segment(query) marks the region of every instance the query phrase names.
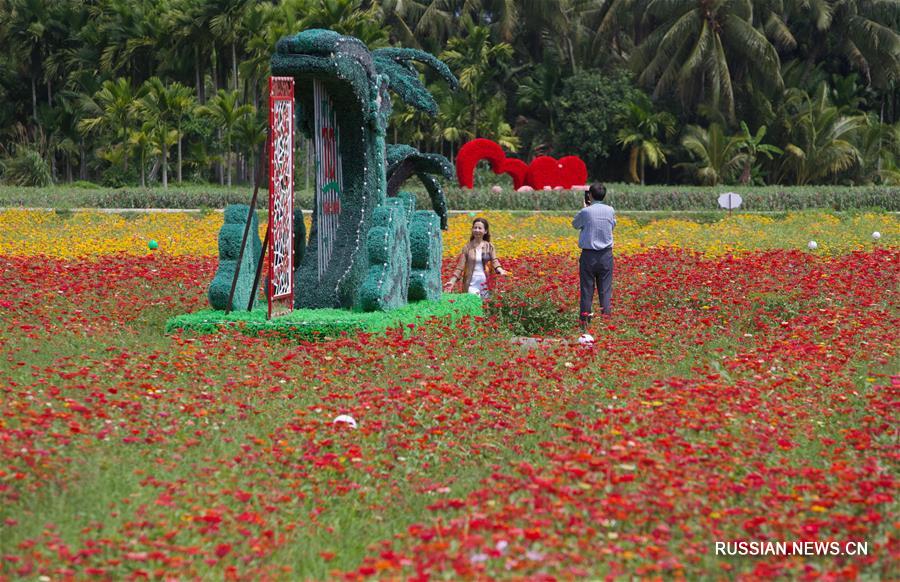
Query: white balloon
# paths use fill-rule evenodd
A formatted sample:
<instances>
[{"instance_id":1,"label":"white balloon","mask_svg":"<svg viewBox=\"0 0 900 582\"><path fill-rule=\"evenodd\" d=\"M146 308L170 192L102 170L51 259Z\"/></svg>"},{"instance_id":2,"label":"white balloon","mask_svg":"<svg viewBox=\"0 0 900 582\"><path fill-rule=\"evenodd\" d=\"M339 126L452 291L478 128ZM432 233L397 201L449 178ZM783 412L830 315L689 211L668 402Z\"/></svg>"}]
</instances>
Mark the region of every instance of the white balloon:
<instances>
[{"instance_id":1,"label":"white balloon","mask_svg":"<svg viewBox=\"0 0 900 582\"><path fill-rule=\"evenodd\" d=\"M333 420L333 424L346 424L353 428L357 428L357 423L355 419L351 416L347 415L340 415Z\"/></svg>"},{"instance_id":2,"label":"white balloon","mask_svg":"<svg viewBox=\"0 0 900 582\"><path fill-rule=\"evenodd\" d=\"M818 246L816 242L817 241L810 241L807 246L811 250L816 250Z\"/></svg>"},{"instance_id":3,"label":"white balloon","mask_svg":"<svg viewBox=\"0 0 900 582\"><path fill-rule=\"evenodd\" d=\"M881 237L881 233L877 231L876 231L872 233L872 236L873 240L879 240Z\"/></svg>"}]
</instances>

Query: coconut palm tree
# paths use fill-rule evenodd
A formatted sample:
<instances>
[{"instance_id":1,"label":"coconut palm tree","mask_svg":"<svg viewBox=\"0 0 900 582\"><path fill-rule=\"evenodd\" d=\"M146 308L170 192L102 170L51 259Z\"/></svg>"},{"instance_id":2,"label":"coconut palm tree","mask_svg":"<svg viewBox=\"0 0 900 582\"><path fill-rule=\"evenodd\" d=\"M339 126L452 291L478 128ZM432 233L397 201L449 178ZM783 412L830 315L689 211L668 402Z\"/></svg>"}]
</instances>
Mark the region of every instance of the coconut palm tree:
<instances>
[{"instance_id":1,"label":"coconut palm tree","mask_svg":"<svg viewBox=\"0 0 900 582\"><path fill-rule=\"evenodd\" d=\"M708 128L692 125L686 127L681 143L695 161L679 164L679 166L689 168L703 185L714 186L731 180L740 168L745 158L742 154L741 139L736 136L727 136L721 124L712 122Z\"/></svg>"},{"instance_id":2,"label":"coconut palm tree","mask_svg":"<svg viewBox=\"0 0 900 582\"><path fill-rule=\"evenodd\" d=\"M617 142L624 148L630 150L629 170L632 180L636 182L645 183L645 164L649 163L653 168L658 167L666 162L666 157L664 147L660 137L671 138L675 132L676 121L673 115L667 112L654 112L650 101L646 97L629 104L624 114L618 116L617 122L623 127L617 132Z\"/></svg>"},{"instance_id":3,"label":"coconut palm tree","mask_svg":"<svg viewBox=\"0 0 900 582\"><path fill-rule=\"evenodd\" d=\"M854 143L858 131L863 127L865 120L862 116L849 116L841 114L838 108L830 104L827 94L827 87L823 84L815 95L811 97L804 93L791 95L788 102L792 104L785 117L787 128L788 143L784 147L784 155L781 168L783 174L791 177L797 185L822 182L862 163L860 152Z\"/></svg>"},{"instance_id":4,"label":"coconut palm tree","mask_svg":"<svg viewBox=\"0 0 900 582\"><path fill-rule=\"evenodd\" d=\"M746 73L760 84L778 88L782 87L779 56L768 38L754 27L752 3L748 0L652 0L647 7L647 19L653 23L651 31L631 56L630 63L640 83L652 87L654 97L661 97L674 91L686 108L698 102L705 103L725 114L729 120L735 120L735 95L734 86L738 74Z\"/></svg>"},{"instance_id":5,"label":"coconut palm tree","mask_svg":"<svg viewBox=\"0 0 900 582\"><path fill-rule=\"evenodd\" d=\"M791 2L787 9L796 22L812 24L807 42L810 59L817 60L829 54L839 56L851 67L859 71L867 83L886 90L900 80L900 4L894 0L818 0Z\"/></svg>"},{"instance_id":6,"label":"coconut palm tree","mask_svg":"<svg viewBox=\"0 0 900 582\"><path fill-rule=\"evenodd\" d=\"M765 125L759 127L755 135L750 131L747 123L741 120L741 133L735 136L740 152L739 157L743 165L743 169L740 178L740 183L745 185L750 183L752 170L756 164L757 159L761 154L771 160L774 155L780 155L784 152L779 148L771 144L763 143L767 130Z\"/></svg>"}]
</instances>

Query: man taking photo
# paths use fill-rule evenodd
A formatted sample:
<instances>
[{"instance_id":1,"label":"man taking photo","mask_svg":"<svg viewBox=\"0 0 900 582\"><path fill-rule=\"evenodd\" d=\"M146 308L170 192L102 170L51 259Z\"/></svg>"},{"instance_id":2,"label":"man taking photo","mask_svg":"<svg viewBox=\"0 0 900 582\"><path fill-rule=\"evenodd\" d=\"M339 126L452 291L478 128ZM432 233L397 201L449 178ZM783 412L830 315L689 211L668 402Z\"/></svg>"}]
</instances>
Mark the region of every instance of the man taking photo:
<instances>
[{"instance_id":1,"label":"man taking photo","mask_svg":"<svg viewBox=\"0 0 900 582\"><path fill-rule=\"evenodd\" d=\"M611 315L611 305L613 270L613 232L616 222L614 209L610 206L602 203L606 195L606 189L603 184L596 182L591 185L585 198L585 206L574 218L572 223L573 227L580 230L579 245L581 252L579 263L580 287L580 323L582 332L586 334L591 315L594 288L597 288L602 315Z\"/></svg>"}]
</instances>

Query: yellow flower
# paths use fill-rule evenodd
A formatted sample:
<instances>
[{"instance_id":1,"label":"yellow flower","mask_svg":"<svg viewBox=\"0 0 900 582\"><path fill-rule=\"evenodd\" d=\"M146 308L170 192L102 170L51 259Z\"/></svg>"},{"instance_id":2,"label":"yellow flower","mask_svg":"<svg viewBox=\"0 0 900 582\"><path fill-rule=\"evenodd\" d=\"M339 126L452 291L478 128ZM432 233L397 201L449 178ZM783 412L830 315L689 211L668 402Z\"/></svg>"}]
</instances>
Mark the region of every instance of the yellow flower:
<instances>
[{"instance_id":1,"label":"yellow flower","mask_svg":"<svg viewBox=\"0 0 900 582\"><path fill-rule=\"evenodd\" d=\"M818 255L834 255L867 248L896 245L900 237L900 221L891 215L871 213L840 217L828 212L795 212L780 218L748 214L727 215L717 222L703 224L680 218L667 218L642 224L629 216L619 216L614 235L617 255L629 254L657 247L685 248L709 255L775 248L805 249L809 239L819 242ZM222 214L218 212L135 213L113 214L93 211L71 213L10 209L0 211L0 255L32 256L41 254L64 258L96 256L121 252L136 255L160 252L176 255L216 256L218 232L222 224ZM479 215L489 220L492 239L500 258L539 254L577 254L577 231L571 227L572 215L507 211L489 211ZM448 230L444 234L444 258L456 256L469 239L472 217L464 214L451 216ZM883 237L875 244L871 238L872 231L879 231ZM148 250L149 240L157 240L159 247L157 251ZM305 218L308 233L311 225L308 214ZM264 235L265 225L260 226L260 237Z\"/></svg>"}]
</instances>

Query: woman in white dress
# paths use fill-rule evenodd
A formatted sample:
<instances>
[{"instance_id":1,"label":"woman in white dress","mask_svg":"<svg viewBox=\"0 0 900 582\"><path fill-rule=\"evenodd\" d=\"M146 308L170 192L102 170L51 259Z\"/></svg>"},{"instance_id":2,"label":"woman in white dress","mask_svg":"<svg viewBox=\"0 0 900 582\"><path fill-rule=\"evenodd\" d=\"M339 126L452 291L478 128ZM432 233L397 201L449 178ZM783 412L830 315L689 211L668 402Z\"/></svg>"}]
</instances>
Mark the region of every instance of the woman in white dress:
<instances>
[{"instance_id":1,"label":"woman in white dress","mask_svg":"<svg viewBox=\"0 0 900 582\"><path fill-rule=\"evenodd\" d=\"M462 287L465 291L485 297L487 288L488 278L492 271L496 271L500 275L506 275L507 271L502 268L490 239L489 222L483 218L476 218L473 222L470 240L464 247L457 260L457 264L453 275L445 286L445 292L451 292L458 280L462 277Z\"/></svg>"}]
</instances>

